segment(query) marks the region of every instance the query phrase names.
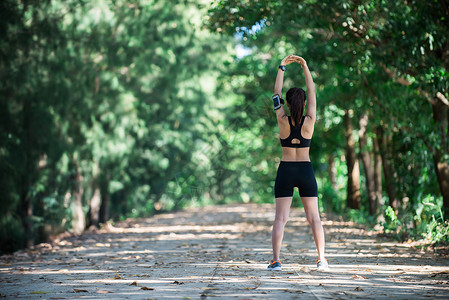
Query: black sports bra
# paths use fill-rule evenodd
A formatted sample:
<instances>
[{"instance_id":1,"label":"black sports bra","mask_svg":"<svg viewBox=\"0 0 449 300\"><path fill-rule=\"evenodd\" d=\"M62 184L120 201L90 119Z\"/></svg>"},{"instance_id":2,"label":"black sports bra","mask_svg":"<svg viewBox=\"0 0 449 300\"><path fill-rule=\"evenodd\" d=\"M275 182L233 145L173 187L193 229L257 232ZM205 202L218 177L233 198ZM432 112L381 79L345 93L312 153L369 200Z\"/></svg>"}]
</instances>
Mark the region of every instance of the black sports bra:
<instances>
[{"instance_id":1,"label":"black sports bra","mask_svg":"<svg viewBox=\"0 0 449 300\"><path fill-rule=\"evenodd\" d=\"M304 122L304 115L301 119L299 128L295 128L292 124L290 115L289 117L288 115L288 119L290 127L290 135L285 139L280 139L280 140L282 147L301 148L305 148L310 147L311 139L307 139L301 136L301 129ZM296 144L292 143L292 140L296 138L301 142Z\"/></svg>"}]
</instances>

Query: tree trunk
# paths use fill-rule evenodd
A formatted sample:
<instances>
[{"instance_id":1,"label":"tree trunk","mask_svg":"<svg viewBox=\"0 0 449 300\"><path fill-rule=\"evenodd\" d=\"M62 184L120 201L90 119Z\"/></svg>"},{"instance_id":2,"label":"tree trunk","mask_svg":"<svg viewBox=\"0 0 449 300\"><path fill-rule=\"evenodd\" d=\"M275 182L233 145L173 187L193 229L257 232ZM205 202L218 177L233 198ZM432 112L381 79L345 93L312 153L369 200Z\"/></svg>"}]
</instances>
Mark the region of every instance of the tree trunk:
<instances>
[{"instance_id":1,"label":"tree trunk","mask_svg":"<svg viewBox=\"0 0 449 300\"><path fill-rule=\"evenodd\" d=\"M105 223L108 221L109 217L110 196L108 189L108 188L110 177L109 173L105 173L107 174L101 177L100 178L101 198L101 204L99 213L99 217L100 223Z\"/></svg>"},{"instance_id":2,"label":"tree trunk","mask_svg":"<svg viewBox=\"0 0 449 300\"><path fill-rule=\"evenodd\" d=\"M100 221L100 223L105 223L108 221L109 217L109 208L110 196L108 192L107 191L103 191L101 194L101 203L99 215Z\"/></svg>"},{"instance_id":3,"label":"tree trunk","mask_svg":"<svg viewBox=\"0 0 449 300\"><path fill-rule=\"evenodd\" d=\"M360 209L360 174L358 162L356 155L355 148L355 141L353 135L353 127L351 118L352 110L348 111L345 111L346 139L347 144L346 147L346 159L348 170L347 198L347 207L354 209Z\"/></svg>"},{"instance_id":4,"label":"tree trunk","mask_svg":"<svg viewBox=\"0 0 449 300\"><path fill-rule=\"evenodd\" d=\"M32 156L31 152L33 149L32 141L31 110L31 105L29 101L25 99L23 106L23 131L25 135L23 148L25 160L24 163L24 169L22 170L21 191L20 199L21 201L21 219L25 234L25 248L34 245L34 235L33 212L33 199L30 193L31 180L30 176L34 173L32 161Z\"/></svg>"},{"instance_id":5,"label":"tree trunk","mask_svg":"<svg viewBox=\"0 0 449 300\"><path fill-rule=\"evenodd\" d=\"M329 177L331 182L331 186L334 191L337 191L336 176L335 158L334 155L330 154L329 153L328 160L328 167Z\"/></svg>"},{"instance_id":6,"label":"tree trunk","mask_svg":"<svg viewBox=\"0 0 449 300\"><path fill-rule=\"evenodd\" d=\"M85 218L82 208L82 199L83 193L82 178L79 166L77 162L75 162L74 165L76 171L73 180L72 197L73 201L71 205L73 213L72 226L72 231L77 234L81 234L84 230L86 225Z\"/></svg>"},{"instance_id":7,"label":"tree trunk","mask_svg":"<svg viewBox=\"0 0 449 300\"><path fill-rule=\"evenodd\" d=\"M358 131L359 139L359 146L361 159L364 167L364 171L366 180L367 196L368 196L369 212L371 216L375 216L377 213L376 188L375 180L374 175L374 170L372 161L371 156L367 148L368 140L367 136L368 124L368 115L364 114L362 118L359 121L359 133Z\"/></svg>"},{"instance_id":8,"label":"tree trunk","mask_svg":"<svg viewBox=\"0 0 449 300\"><path fill-rule=\"evenodd\" d=\"M29 194L27 190L28 190L28 186L24 186L22 189L21 201L22 205L22 216L21 214L22 225L25 231L25 247L30 247L34 245L34 231L33 218L32 220L33 214L33 204L32 199Z\"/></svg>"},{"instance_id":9,"label":"tree trunk","mask_svg":"<svg viewBox=\"0 0 449 300\"><path fill-rule=\"evenodd\" d=\"M381 157L379 144L377 138L373 139L374 161L374 179L375 185L376 203L377 208L381 208L383 203L382 200L382 157ZM378 214L379 217L383 214Z\"/></svg>"},{"instance_id":10,"label":"tree trunk","mask_svg":"<svg viewBox=\"0 0 449 300\"><path fill-rule=\"evenodd\" d=\"M377 134L378 143L380 147L380 153L382 162L383 170L385 181L386 190L389 200L389 204L394 210L396 213L399 206L399 201L396 196L396 174L390 162L391 162L390 156L391 156L388 145L390 145L391 141L391 136L387 136L384 131L382 127L378 127Z\"/></svg>"},{"instance_id":11,"label":"tree trunk","mask_svg":"<svg viewBox=\"0 0 449 300\"><path fill-rule=\"evenodd\" d=\"M449 162L443 156L449 152L449 108L436 98L435 105L432 105L433 111L433 117L435 124L437 124L439 131L440 140L441 144L439 149L433 149L433 158L438 182L439 186L443 199L443 210L446 217L449 217Z\"/></svg>"},{"instance_id":12,"label":"tree trunk","mask_svg":"<svg viewBox=\"0 0 449 300\"><path fill-rule=\"evenodd\" d=\"M90 201L90 219L91 225L93 225L97 227L99 226L100 205L101 201L101 195L99 187L95 184L94 192L92 197Z\"/></svg>"},{"instance_id":13,"label":"tree trunk","mask_svg":"<svg viewBox=\"0 0 449 300\"><path fill-rule=\"evenodd\" d=\"M435 168L437 176L438 182L442 196L443 196L443 210L446 217L446 220L449 216L449 166L448 162L443 160L439 157L435 155L433 156L434 160Z\"/></svg>"}]
</instances>

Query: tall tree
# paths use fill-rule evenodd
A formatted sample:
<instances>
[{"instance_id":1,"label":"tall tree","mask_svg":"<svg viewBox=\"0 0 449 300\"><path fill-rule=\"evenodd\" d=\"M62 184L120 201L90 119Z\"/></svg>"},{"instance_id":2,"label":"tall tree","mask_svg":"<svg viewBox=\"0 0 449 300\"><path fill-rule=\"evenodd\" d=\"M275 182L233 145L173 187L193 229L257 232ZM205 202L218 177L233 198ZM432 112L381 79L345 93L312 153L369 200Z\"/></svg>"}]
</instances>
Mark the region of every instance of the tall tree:
<instances>
[{"instance_id":1,"label":"tall tree","mask_svg":"<svg viewBox=\"0 0 449 300\"><path fill-rule=\"evenodd\" d=\"M360 176L359 164L358 159L356 153L356 145L355 140L353 134L354 128L352 122L353 116L353 112L353 110L345 111L346 139L347 139L346 152L346 158L348 170L347 199L347 207L354 209L360 209L361 202L360 191Z\"/></svg>"},{"instance_id":2,"label":"tall tree","mask_svg":"<svg viewBox=\"0 0 449 300\"><path fill-rule=\"evenodd\" d=\"M359 142L359 149L365 175L369 212L371 216L375 216L377 212L378 206L376 199L376 191L375 172L370 152L368 148L368 114L363 114L359 121L359 128L358 132Z\"/></svg>"}]
</instances>

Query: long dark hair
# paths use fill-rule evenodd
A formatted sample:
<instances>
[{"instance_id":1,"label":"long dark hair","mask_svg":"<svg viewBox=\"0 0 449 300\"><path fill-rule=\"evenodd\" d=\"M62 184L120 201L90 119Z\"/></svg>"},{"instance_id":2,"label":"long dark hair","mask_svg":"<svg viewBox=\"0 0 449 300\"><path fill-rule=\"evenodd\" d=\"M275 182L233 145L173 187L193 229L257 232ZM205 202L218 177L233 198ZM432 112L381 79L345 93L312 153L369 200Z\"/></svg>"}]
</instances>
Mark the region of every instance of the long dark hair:
<instances>
[{"instance_id":1,"label":"long dark hair","mask_svg":"<svg viewBox=\"0 0 449 300\"><path fill-rule=\"evenodd\" d=\"M301 88L293 87L288 90L286 96L287 103L291 106L290 107L291 116L295 123L295 127L299 127L300 121L303 115L306 99L306 95L305 91Z\"/></svg>"}]
</instances>

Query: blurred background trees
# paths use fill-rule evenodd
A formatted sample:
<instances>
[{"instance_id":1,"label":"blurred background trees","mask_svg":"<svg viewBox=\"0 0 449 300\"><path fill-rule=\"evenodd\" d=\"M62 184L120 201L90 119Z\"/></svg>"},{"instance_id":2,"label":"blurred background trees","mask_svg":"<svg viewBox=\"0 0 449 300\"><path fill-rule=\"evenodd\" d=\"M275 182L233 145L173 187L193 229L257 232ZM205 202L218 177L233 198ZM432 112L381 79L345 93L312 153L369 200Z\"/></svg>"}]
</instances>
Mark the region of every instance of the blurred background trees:
<instances>
[{"instance_id":1,"label":"blurred background trees","mask_svg":"<svg viewBox=\"0 0 449 300\"><path fill-rule=\"evenodd\" d=\"M232 38L220 36L205 29L201 20L207 9L204 3L165 1L3 1L1 11L1 96L1 201L3 208L0 213L2 250L7 251L44 240L50 235L69 229L80 234L88 226L131 216L149 215L157 211L198 204L200 200L222 197L226 191L213 189L215 175L209 159L224 148L217 142L211 147L211 139L220 133L219 123L225 118L223 111L228 104L219 102L215 94L218 74L223 73L224 63L232 60Z\"/></svg>"},{"instance_id":2,"label":"blurred background trees","mask_svg":"<svg viewBox=\"0 0 449 300\"><path fill-rule=\"evenodd\" d=\"M319 112L311 152L319 187L321 210L334 212L370 225L381 224L385 230L403 238L424 238L437 243L448 239L449 177L448 27L449 11L446 1L221 1L106 1L21 1L7 0L0 3L0 204L0 251L7 252L44 241L50 236L68 230L78 233L111 220L150 215L162 211L215 203L244 202L272 202L274 180L281 153L271 99L278 62L287 54L298 54L306 59L316 81ZM291 64L286 71L285 90L294 85L306 87L300 67Z\"/></svg>"}]
</instances>

